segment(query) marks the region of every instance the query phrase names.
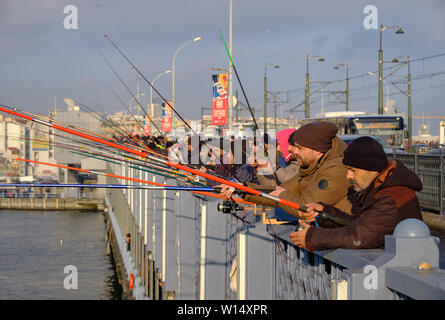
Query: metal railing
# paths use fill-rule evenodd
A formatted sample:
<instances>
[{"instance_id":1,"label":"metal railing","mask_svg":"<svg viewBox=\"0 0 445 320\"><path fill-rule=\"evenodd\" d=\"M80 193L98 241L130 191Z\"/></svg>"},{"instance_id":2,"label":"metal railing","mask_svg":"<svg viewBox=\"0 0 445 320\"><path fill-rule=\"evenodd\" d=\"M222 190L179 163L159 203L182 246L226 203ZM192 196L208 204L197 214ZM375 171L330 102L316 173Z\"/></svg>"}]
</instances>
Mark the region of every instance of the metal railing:
<instances>
[{"instance_id":1,"label":"metal railing","mask_svg":"<svg viewBox=\"0 0 445 320\"><path fill-rule=\"evenodd\" d=\"M402 161L405 165L419 176L423 184L423 189L417 193L421 207L443 213L445 209L445 153L441 150L440 156L419 154L402 154L394 151L387 154L389 159L396 159Z\"/></svg>"},{"instance_id":2,"label":"metal railing","mask_svg":"<svg viewBox=\"0 0 445 320\"><path fill-rule=\"evenodd\" d=\"M135 277L133 296L138 299L222 300L323 299L445 299L445 290L443 283L445 272L439 268L439 239L431 236L427 227L421 222L406 226L397 234L386 236L385 250L348 250L342 249L312 252L294 246L289 240L289 233L294 231L295 226L264 225L254 209L230 214L223 214L217 210L217 200L187 192L156 190L124 190L112 189L107 192L108 213L111 218L129 280L132 273ZM116 174L174 185L175 181L157 177L147 173L138 174L134 169L114 167ZM125 238L126 233L131 233L131 250L127 252ZM425 261L431 267L426 272L417 267ZM114 177L106 183L117 183Z\"/></svg>"},{"instance_id":3,"label":"metal railing","mask_svg":"<svg viewBox=\"0 0 445 320\"><path fill-rule=\"evenodd\" d=\"M63 188L63 192L59 192L40 190L36 189L32 190L21 190L20 188L12 189L0 189L0 198L7 198L16 199L20 198L24 199L28 198L30 199L59 198L64 199L68 198L73 199L88 199L99 198L92 192L88 191L84 191L78 188Z\"/></svg>"}]
</instances>

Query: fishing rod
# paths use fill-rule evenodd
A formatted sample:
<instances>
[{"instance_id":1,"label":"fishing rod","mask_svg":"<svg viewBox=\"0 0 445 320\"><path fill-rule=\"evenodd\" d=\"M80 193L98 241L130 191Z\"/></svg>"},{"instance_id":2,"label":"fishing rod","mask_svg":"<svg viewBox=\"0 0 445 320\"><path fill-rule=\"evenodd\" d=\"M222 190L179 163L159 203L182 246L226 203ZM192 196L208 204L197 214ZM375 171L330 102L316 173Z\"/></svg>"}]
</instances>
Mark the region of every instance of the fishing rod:
<instances>
[{"instance_id":1,"label":"fishing rod","mask_svg":"<svg viewBox=\"0 0 445 320\"><path fill-rule=\"evenodd\" d=\"M175 109L162 95L150 82L141 72L134 64L125 54L111 39L108 35L104 35L104 36L111 44L124 58L132 67L147 83L173 111L183 122L190 130L194 135L199 136L187 122ZM227 169L229 170L231 174L235 179L239 181L239 180L232 168L227 167L227 166L224 162L220 163ZM208 144L204 144L209 150L210 152L210 148L206 145Z\"/></svg>"},{"instance_id":2,"label":"fishing rod","mask_svg":"<svg viewBox=\"0 0 445 320\"><path fill-rule=\"evenodd\" d=\"M86 129L77 127L73 125L58 121L50 117L32 113L14 108L14 110L18 110L26 114L40 118L48 119L48 121L61 124L78 130L110 140L130 146L129 144L118 141L117 140L110 137L104 136L96 132L92 132ZM145 150L149 149L147 146L139 144L140 147L142 147L141 149ZM121 129L125 134L126 136L123 137L130 138L131 138L131 135ZM84 106L77 101L75 102L81 106ZM105 124L107 124L99 119L98 119L101 123ZM70 139L63 136L59 136L63 138ZM115 127L119 128L118 126Z\"/></svg>"},{"instance_id":3,"label":"fishing rod","mask_svg":"<svg viewBox=\"0 0 445 320\"><path fill-rule=\"evenodd\" d=\"M131 165L127 166L130 168L135 169L139 171L142 171L152 173L156 175L161 176L172 179L177 179L180 181L182 181L194 184L203 186L204 184L194 181L193 180L190 175L186 175L182 173L173 171L168 171L166 170L153 168L153 170L159 170L157 171L153 171L146 169L141 168L141 167L145 167L152 168L152 167L147 165L135 164L140 167L138 167ZM117 162L100 158L95 156L90 156L93 158L122 166L122 163ZM75 154L79 154L78 153L71 151L69 151ZM160 173L159 171L166 172L164 173ZM180 177L184 179L181 179L177 176L182 176ZM130 163L132 163L129 161L124 161Z\"/></svg>"},{"instance_id":4,"label":"fishing rod","mask_svg":"<svg viewBox=\"0 0 445 320\"><path fill-rule=\"evenodd\" d=\"M208 187L200 187L166 186L154 186L132 185L108 184L46 184L26 183L22 184L8 183L6 184L0 184L1 189L2 188L25 187L30 188L50 188L54 187L59 188L68 188L72 187L81 188L99 188L122 189L132 189L155 190L180 191L191 191L208 192L212 192L214 188Z\"/></svg>"},{"instance_id":5,"label":"fishing rod","mask_svg":"<svg viewBox=\"0 0 445 320\"><path fill-rule=\"evenodd\" d=\"M99 174L100 175L104 175L108 177L126 180L136 182L148 184L160 187L167 186L171 187L171 185L166 184L162 183L158 183L146 180L134 178L127 177L113 174L100 172L91 170L72 167L55 164L32 160L3 156L3 158L9 158L13 160L17 160L30 162L35 163L62 168L70 170ZM193 190L188 190L196 194L218 198L226 200L227 198L210 192L216 192L214 188L212 190L208 190L209 192L205 191ZM244 199L232 199L235 201L241 203L253 205L255 204L242 200ZM40 183L39 186L43 186ZM90 184L87 185L90 186Z\"/></svg>"},{"instance_id":6,"label":"fishing rod","mask_svg":"<svg viewBox=\"0 0 445 320\"><path fill-rule=\"evenodd\" d=\"M255 125L255 132L259 132L259 128L257 123L252 109L249 102L243 86L232 58L228 49L225 41L221 31L222 30L218 29L221 39L224 45L230 61L233 68L244 97L246 101L249 110ZM267 155L268 163L271 167L272 168L274 177L277 183L279 182L278 175L277 177L276 171L270 159L268 152L268 151L264 146L264 150L266 157ZM267 121L267 116L265 120L264 118L265 124Z\"/></svg>"},{"instance_id":7,"label":"fishing rod","mask_svg":"<svg viewBox=\"0 0 445 320\"><path fill-rule=\"evenodd\" d=\"M176 179L180 176L190 181L187 182L203 186L203 184L193 181L190 176L177 171L172 171L166 168L154 164L143 162L145 163L137 163L129 161L124 159L120 159L102 154L87 151L83 150L73 147L68 144L66 145L58 143L54 143L54 146L58 148L65 149L75 150L79 152L68 151L76 154L94 158L99 160L108 162L116 164L121 166L123 162L133 164L140 167L130 166L130 168L151 173L169 178ZM29 141L36 142L41 144L45 144L50 145L47 141L37 139L33 139L21 137L10 137L13 139ZM151 168L154 170L161 171L169 174L169 175L149 170L144 169L140 168L143 167ZM92 155L113 159L119 161L119 162L107 160ZM138 159L130 157L126 155L125 157L136 160ZM30 161L32 160L22 159L25 160ZM5 156L0 156L1 157L7 157Z\"/></svg>"},{"instance_id":8,"label":"fishing rod","mask_svg":"<svg viewBox=\"0 0 445 320\"><path fill-rule=\"evenodd\" d=\"M252 194L269 199L298 210L305 210L303 205L297 204L292 202L257 190L243 185L202 172L171 161L159 159L149 154L154 152L146 153L123 146L74 130L56 124L33 118L33 117L10 110L0 106L0 111L4 112L35 122L51 127L55 129L76 135L100 143L137 155L144 158L162 162L168 166L197 175L210 180L233 187L237 189L243 190Z\"/></svg>"},{"instance_id":9,"label":"fishing rod","mask_svg":"<svg viewBox=\"0 0 445 320\"><path fill-rule=\"evenodd\" d=\"M141 109L145 114L146 116L151 122L160 134L162 136L163 134L156 124L141 105L138 99L139 98L136 98L128 87L108 60L103 53L99 50L99 52L102 57L109 67L120 81L130 94L131 95L133 99L135 99ZM130 109L129 111L126 107L126 106L115 92L109 87L110 88L121 103L127 110L132 115L134 119L135 118L132 114ZM192 128L185 122L188 127L194 132ZM179 157L178 152L179 151L175 150L176 155ZM136 68L139 73L140 73L138 69L132 64L133 68ZM140 125L139 121L135 119L137 123L139 123L139 127ZM148 81L145 77L143 78L147 81ZM154 90L159 93L156 89ZM152 87L151 83L147 82L151 85ZM167 101L166 100L162 97L165 101ZM183 119L182 116L181 119ZM119 51L122 53L120 50Z\"/></svg>"},{"instance_id":10,"label":"fishing rod","mask_svg":"<svg viewBox=\"0 0 445 320\"><path fill-rule=\"evenodd\" d=\"M97 149L115 154L116 154L116 152L112 150L106 149L100 144L94 144L87 140L83 140L75 139L69 136L60 135L56 133L51 133L51 134L45 131L38 129L34 127L29 127L26 125L19 122L18 125L23 126L31 130L58 137L64 140L68 140L74 142L75 142L82 148L88 148L85 145L95 149ZM58 142L52 140L51 145L55 145L58 144L64 146ZM66 142L63 142L67 145L72 145ZM47 143L49 144L49 142L45 141L41 141Z\"/></svg>"},{"instance_id":11,"label":"fishing rod","mask_svg":"<svg viewBox=\"0 0 445 320\"><path fill-rule=\"evenodd\" d=\"M122 100L118 94L114 91L112 87L107 84L105 85L112 91L115 96L120 102L123 107L124 105L124 108L130 113L128 114L132 115L134 119L134 117L131 112L132 111L128 109L126 105ZM130 135L128 135L128 133L125 134L129 136L129 139L130 137L133 141L136 140L132 138L130 133ZM137 139L136 141L138 141Z\"/></svg>"},{"instance_id":12,"label":"fishing rod","mask_svg":"<svg viewBox=\"0 0 445 320\"><path fill-rule=\"evenodd\" d=\"M103 148L103 143L97 144L92 144L88 139L80 141L77 139L73 139L72 137L61 135L59 135L55 133L50 134L65 140L69 140L75 142L79 144L83 147L85 147L81 145L87 145L93 148L95 148L115 154L122 155L115 151ZM45 134L49 134L49 133L39 129L32 127L33 126L29 127L27 125L20 123L18 123L19 125L24 126L32 130L33 130L44 133ZM25 112L19 109L4 105L0 105L13 111L19 111L25 113ZM160 157L167 158L166 156L159 154L153 153ZM52 119L50 118L51 119L47 122L49 123L53 123ZM34 115L33 113L27 112L30 115ZM44 118L46 117L40 116L40 118ZM129 146L133 147L135 146L131 145ZM55 122L58 123L63 123L61 122ZM29 120L28 118L25 119ZM70 126L73 127L75 126Z\"/></svg>"},{"instance_id":13,"label":"fishing rod","mask_svg":"<svg viewBox=\"0 0 445 320\"><path fill-rule=\"evenodd\" d=\"M104 36L111 44L125 59L136 71L149 85L161 98L175 113L184 123L190 130L196 134L196 133L192 128L185 120L171 105L160 93L150 82L139 70L132 62L122 51L111 39L108 35L104 35Z\"/></svg>"},{"instance_id":14,"label":"fishing rod","mask_svg":"<svg viewBox=\"0 0 445 320\"><path fill-rule=\"evenodd\" d=\"M106 58L103 53L99 50L98 51L107 64L112 70L116 76L124 86L130 94L132 97L137 103L140 108L150 120L154 126L158 131L162 136L162 133L155 123L141 105L138 98L134 96L134 95L119 75L112 66L111 64ZM140 127L142 128L138 120L136 120ZM130 114L132 114L131 111Z\"/></svg>"},{"instance_id":15,"label":"fishing rod","mask_svg":"<svg viewBox=\"0 0 445 320\"><path fill-rule=\"evenodd\" d=\"M87 110L88 112L94 116L94 118L101 122L104 125L112 129L112 131L122 137L129 137L129 133L124 130L119 126L111 121L110 119L106 119L104 116L90 108L75 100L76 104L80 107ZM108 138L108 139L116 141L117 140L109 137ZM120 132L117 131L119 130Z\"/></svg>"}]
</instances>

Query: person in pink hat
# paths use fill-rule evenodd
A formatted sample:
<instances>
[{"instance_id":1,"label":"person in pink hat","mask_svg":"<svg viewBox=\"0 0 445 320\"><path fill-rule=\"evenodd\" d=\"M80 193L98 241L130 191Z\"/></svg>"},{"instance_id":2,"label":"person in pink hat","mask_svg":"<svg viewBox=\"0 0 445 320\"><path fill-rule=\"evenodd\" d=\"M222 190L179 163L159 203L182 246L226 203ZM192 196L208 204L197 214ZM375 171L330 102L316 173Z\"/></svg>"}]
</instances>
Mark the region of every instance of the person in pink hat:
<instances>
[{"instance_id":1,"label":"person in pink hat","mask_svg":"<svg viewBox=\"0 0 445 320\"><path fill-rule=\"evenodd\" d=\"M279 164L276 169L276 174L280 184L292 178L298 174L299 166L298 162L294 159L288 149L289 145L288 141L291 134L297 130L295 129L285 129L276 133L277 147L277 152L284 158L285 164L284 166Z\"/></svg>"}]
</instances>

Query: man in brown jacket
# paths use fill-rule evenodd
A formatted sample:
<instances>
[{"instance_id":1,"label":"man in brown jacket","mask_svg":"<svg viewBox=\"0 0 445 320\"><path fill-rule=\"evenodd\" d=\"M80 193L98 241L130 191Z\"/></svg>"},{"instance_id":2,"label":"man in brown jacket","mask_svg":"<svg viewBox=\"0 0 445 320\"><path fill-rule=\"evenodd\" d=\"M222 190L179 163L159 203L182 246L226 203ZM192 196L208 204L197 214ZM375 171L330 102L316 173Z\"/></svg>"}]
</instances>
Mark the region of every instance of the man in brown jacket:
<instances>
[{"instance_id":1,"label":"man in brown jacket","mask_svg":"<svg viewBox=\"0 0 445 320\"><path fill-rule=\"evenodd\" d=\"M347 177L351 184L358 192L357 197L353 204L352 215L347 214L329 204L321 203L314 203L308 204L310 216L306 218L306 222L313 222L317 215L317 211L323 211L334 217L349 221L350 225L346 226L341 226L328 222L319 221L321 228L312 227L300 219L300 223L305 229L290 234L290 240L297 246L306 248L311 251L341 248L352 249L377 248L384 245L384 236L392 234L397 224L406 218L414 218L422 220L419 203L415 192L422 190L422 184L418 176L410 170L401 162L397 160L388 161L387 157L381 145L371 137L362 137L353 141L344 153L343 163L348 167Z\"/></svg>"},{"instance_id":2,"label":"man in brown jacket","mask_svg":"<svg viewBox=\"0 0 445 320\"><path fill-rule=\"evenodd\" d=\"M351 208L351 204L347 198L349 184L346 178L347 169L342 162L343 153L346 148L346 144L336 136L338 129L336 125L328 122L319 122L317 123L311 123L303 126L290 135L289 140L289 151L300 166L297 175L291 178L279 186L270 194L286 200L301 204L318 201L321 199L326 203L330 204L346 212L350 212ZM303 213L288 206L280 204L274 201L258 196L247 194L245 200L251 202L270 207L279 207L294 216L301 218ZM232 190L223 186L223 195L230 196ZM248 184L250 188L262 189L262 185Z\"/></svg>"}]
</instances>

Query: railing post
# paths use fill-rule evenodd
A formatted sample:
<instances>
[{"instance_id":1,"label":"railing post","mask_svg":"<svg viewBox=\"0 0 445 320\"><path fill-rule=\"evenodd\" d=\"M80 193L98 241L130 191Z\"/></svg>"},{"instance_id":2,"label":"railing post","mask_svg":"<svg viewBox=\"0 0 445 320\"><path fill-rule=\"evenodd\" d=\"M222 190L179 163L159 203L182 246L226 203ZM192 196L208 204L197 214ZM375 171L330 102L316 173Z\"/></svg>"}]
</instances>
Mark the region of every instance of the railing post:
<instances>
[{"instance_id":1,"label":"railing post","mask_svg":"<svg viewBox=\"0 0 445 320\"><path fill-rule=\"evenodd\" d=\"M199 284L200 292L199 296L200 300L205 300L206 295L205 294L205 285L206 285L205 281L206 275L205 270L206 272L206 246L207 224L207 206L204 201L201 207L201 228L200 261L200 282Z\"/></svg>"}]
</instances>

